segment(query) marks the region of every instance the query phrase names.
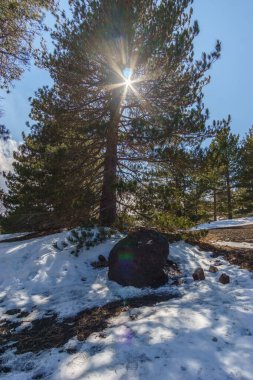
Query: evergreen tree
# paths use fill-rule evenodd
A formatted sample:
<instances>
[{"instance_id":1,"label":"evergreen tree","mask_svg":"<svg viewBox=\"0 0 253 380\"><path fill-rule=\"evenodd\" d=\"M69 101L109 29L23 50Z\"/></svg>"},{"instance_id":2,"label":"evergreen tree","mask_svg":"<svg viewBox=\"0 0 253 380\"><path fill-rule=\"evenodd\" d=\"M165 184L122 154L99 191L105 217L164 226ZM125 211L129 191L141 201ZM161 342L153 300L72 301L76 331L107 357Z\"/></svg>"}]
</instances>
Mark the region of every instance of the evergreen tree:
<instances>
[{"instance_id":1,"label":"evergreen tree","mask_svg":"<svg viewBox=\"0 0 253 380\"><path fill-rule=\"evenodd\" d=\"M140 181L132 181L124 187L123 185L119 188L122 191L120 200L127 205L123 209L126 214L130 202L132 215L136 215L138 219L144 223L168 229L175 227L187 227L206 216L206 211L203 206L204 202L203 197L206 192L206 184L202 177L204 165L203 160L203 151L198 147L190 150L189 145L180 144L176 145L166 152L167 156L167 160L165 162L165 151L162 160L154 166L153 170L145 171L145 177Z\"/></svg>"},{"instance_id":2,"label":"evergreen tree","mask_svg":"<svg viewBox=\"0 0 253 380\"><path fill-rule=\"evenodd\" d=\"M224 182L220 166L220 153L218 150L217 143L215 142L218 134L217 134L215 139L214 137L209 146L203 150L202 162L199 179L202 182L205 189L204 193L207 201L206 205L209 213L209 209L208 204L211 205L213 220L216 221L218 216L221 212L220 203L222 197L224 193ZM213 124L218 129L219 133L224 126L224 120L222 121L214 121Z\"/></svg>"},{"instance_id":3,"label":"evergreen tree","mask_svg":"<svg viewBox=\"0 0 253 380\"><path fill-rule=\"evenodd\" d=\"M93 218L96 211L95 206L98 202L96 198L96 176L99 171L99 157L91 156L87 142L86 129L79 128L73 121L65 119L63 99L60 103L54 91L44 88L37 93L37 97L33 99L31 115L36 122L31 128L32 132L27 136L23 135L23 143L15 155L14 172L7 175L9 191L5 198L5 205L9 212L8 219L4 222L5 228L18 230L22 229L27 230L41 229L50 227L54 228L63 226L72 227ZM98 135L96 135L96 144L98 139Z\"/></svg>"},{"instance_id":4,"label":"evergreen tree","mask_svg":"<svg viewBox=\"0 0 253 380\"><path fill-rule=\"evenodd\" d=\"M239 135L232 134L230 127L231 119L229 115L228 120L223 120L221 128L212 142L211 141L209 152L209 161L210 159L212 164L211 177L211 182L214 190L215 188L214 204L216 204L217 190L220 188L226 195L226 206L228 219L233 219L233 191L238 185L238 177L240 165L240 154Z\"/></svg>"},{"instance_id":5,"label":"evergreen tree","mask_svg":"<svg viewBox=\"0 0 253 380\"><path fill-rule=\"evenodd\" d=\"M58 17L56 30L52 35L55 46L54 54L43 54L40 60L41 65L48 68L53 79L58 96L67 100L65 114L90 131L93 125L97 134L97 121L102 124L105 138L102 150L103 164L100 200L100 224L112 225L116 218L117 185L122 176L128 177L130 172L138 178L140 169L157 160L157 153L153 148L159 146L161 153L173 140L198 139L205 134L202 100L202 88L211 79L205 74L220 54L220 42L209 56L205 52L200 60L194 60L193 41L199 30L197 22L192 23L192 0L163 0L159 2L152 0L100 0L95 1L71 0L73 15L72 19L67 19L65 13Z\"/></svg>"},{"instance_id":6,"label":"evergreen tree","mask_svg":"<svg viewBox=\"0 0 253 380\"><path fill-rule=\"evenodd\" d=\"M253 127L251 127L248 133L242 143L242 152L241 167L241 171L239 181L239 187L243 190L241 202L244 210L248 212L253 212Z\"/></svg>"},{"instance_id":7,"label":"evergreen tree","mask_svg":"<svg viewBox=\"0 0 253 380\"><path fill-rule=\"evenodd\" d=\"M5 126L4 125L0 125L0 140L7 141L9 138L10 137L9 132ZM4 198L4 192L2 188L0 186L0 219L1 217L1 216L4 212L3 200ZM3 171L3 169L0 165L0 174L1 178L3 175L2 169Z\"/></svg>"},{"instance_id":8,"label":"evergreen tree","mask_svg":"<svg viewBox=\"0 0 253 380\"><path fill-rule=\"evenodd\" d=\"M1 139L5 141L9 139L10 135L9 136L9 131L4 125L0 125L0 139Z\"/></svg>"}]
</instances>

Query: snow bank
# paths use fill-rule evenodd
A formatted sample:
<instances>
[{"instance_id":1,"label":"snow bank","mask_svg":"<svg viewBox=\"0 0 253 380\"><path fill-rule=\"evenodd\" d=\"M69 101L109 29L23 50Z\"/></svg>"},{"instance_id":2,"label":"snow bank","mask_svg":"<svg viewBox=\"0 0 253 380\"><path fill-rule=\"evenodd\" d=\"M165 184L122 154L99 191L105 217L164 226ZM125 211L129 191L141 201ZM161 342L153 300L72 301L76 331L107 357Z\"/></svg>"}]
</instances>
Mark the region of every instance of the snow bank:
<instances>
[{"instance_id":1,"label":"snow bank","mask_svg":"<svg viewBox=\"0 0 253 380\"><path fill-rule=\"evenodd\" d=\"M108 258L109 253L118 239L109 239L104 243L88 250L83 249L77 258L70 254L72 247L60 251L53 246L55 242L63 242L69 232L61 233L40 238L17 242L0 244L0 264L2 269L0 273L0 314L7 310L15 308L31 311L36 308L38 317L42 317L49 310L56 313L61 317L71 316L86 308L103 305L108 302L142 294L149 294L149 289L142 291L133 287L122 287L115 282L107 281L107 268L94 270L91 264L101 254Z\"/></svg>"},{"instance_id":2,"label":"snow bank","mask_svg":"<svg viewBox=\"0 0 253 380\"><path fill-rule=\"evenodd\" d=\"M214 241L215 245L221 246L225 246L235 248L253 249L253 243L242 242L220 241Z\"/></svg>"},{"instance_id":3,"label":"snow bank","mask_svg":"<svg viewBox=\"0 0 253 380\"><path fill-rule=\"evenodd\" d=\"M14 238L18 238L26 235L30 233L27 232L25 233L20 233L4 234L0 234L0 241L9 239Z\"/></svg>"},{"instance_id":4,"label":"snow bank","mask_svg":"<svg viewBox=\"0 0 253 380\"><path fill-rule=\"evenodd\" d=\"M221 220L213 222L201 224L191 229L192 230L212 229L216 228L233 227L247 225L253 224L253 217L244 217L246 218L241 218L229 220Z\"/></svg>"},{"instance_id":5,"label":"snow bank","mask_svg":"<svg viewBox=\"0 0 253 380\"><path fill-rule=\"evenodd\" d=\"M179 264L184 274L184 283L177 288L183 297L161 303L153 307L145 307L130 310L111 320L110 325L102 334L93 333L85 342L79 342L74 336L63 348L47 350L38 354L29 353L17 356L10 350L3 355L3 363L11 368L12 372L8 374L1 374L4 380L45 378L51 380L93 380L97 379L116 380L191 380L252 380L253 368L253 274L229 264L221 259L218 273L210 273L206 270L214 261L209 254L182 242L171 245L170 257ZM0 261L1 265L0 282L2 303L0 305L2 310L12 307L30 308L35 305L33 312L40 316L50 308L62 316L72 314L83 308L105 303L116 298L125 298L149 291L130 288L123 288L107 280L107 269L95 270L89 264L100 254L108 255L109 251L116 242L112 240L89 251L83 251L77 259L66 252L56 252L52 247L52 240L63 238L63 233L53 237L47 237L26 242L0 244ZM206 280L202 282L192 282L192 272L200 265L206 272ZM221 272L227 273L231 279L230 285L223 285L217 281ZM166 286L159 289L161 291L170 289ZM70 347L72 353L67 352Z\"/></svg>"}]
</instances>

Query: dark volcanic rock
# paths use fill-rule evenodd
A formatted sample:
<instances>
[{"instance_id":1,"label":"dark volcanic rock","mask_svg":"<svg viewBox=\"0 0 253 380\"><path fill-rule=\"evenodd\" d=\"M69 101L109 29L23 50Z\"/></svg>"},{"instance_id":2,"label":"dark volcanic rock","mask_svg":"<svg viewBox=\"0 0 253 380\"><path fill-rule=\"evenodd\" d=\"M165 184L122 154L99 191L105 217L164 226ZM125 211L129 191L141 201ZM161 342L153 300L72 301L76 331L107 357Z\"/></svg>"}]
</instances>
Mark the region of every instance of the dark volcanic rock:
<instances>
[{"instance_id":1,"label":"dark volcanic rock","mask_svg":"<svg viewBox=\"0 0 253 380\"><path fill-rule=\"evenodd\" d=\"M108 267L108 262L104 256L103 255L99 255L98 257L98 261L94 262L91 263L91 265L95 268L101 268Z\"/></svg>"},{"instance_id":2,"label":"dark volcanic rock","mask_svg":"<svg viewBox=\"0 0 253 380\"><path fill-rule=\"evenodd\" d=\"M98 256L98 260L102 263L106 263L107 262L106 258L102 255L101 254Z\"/></svg>"},{"instance_id":3,"label":"dark volcanic rock","mask_svg":"<svg viewBox=\"0 0 253 380\"><path fill-rule=\"evenodd\" d=\"M109 279L115 281L124 286L134 286L139 288L146 287L158 287L166 283L168 279L163 269L166 264L169 248L168 242L166 238L156 231L143 229L129 234L128 236L117 243L110 252L109 259Z\"/></svg>"},{"instance_id":4,"label":"dark volcanic rock","mask_svg":"<svg viewBox=\"0 0 253 380\"><path fill-rule=\"evenodd\" d=\"M205 280L205 275L203 270L200 266L199 268L197 268L194 272L192 276L193 276L194 281L198 281Z\"/></svg>"},{"instance_id":5,"label":"dark volcanic rock","mask_svg":"<svg viewBox=\"0 0 253 380\"><path fill-rule=\"evenodd\" d=\"M222 273L219 279L219 282L223 284L228 284L230 281L230 277L224 273Z\"/></svg>"}]
</instances>

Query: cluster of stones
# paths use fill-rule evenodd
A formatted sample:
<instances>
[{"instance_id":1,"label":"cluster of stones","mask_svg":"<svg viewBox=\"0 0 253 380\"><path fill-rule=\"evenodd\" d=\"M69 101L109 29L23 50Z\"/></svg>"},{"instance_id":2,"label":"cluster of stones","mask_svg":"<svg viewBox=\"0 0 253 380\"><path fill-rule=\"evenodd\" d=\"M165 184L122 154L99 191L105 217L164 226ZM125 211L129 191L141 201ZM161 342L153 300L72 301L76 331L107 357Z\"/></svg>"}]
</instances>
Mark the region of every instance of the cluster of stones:
<instances>
[{"instance_id":1,"label":"cluster of stones","mask_svg":"<svg viewBox=\"0 0 253 380\"><path fill-rule=\"evenodd\" d=\"M196 281L201 281L205 280L205 274L203 268L199 267L193 272L192 276L195 282ZM223 273L222 273L219 278L218 281L223 284L227 284L230 283L230 278L227 274ZM218 272L218 268L215 266L211 265L209 268L209 272L211 273L215 273Z\"/></svg>"},{"instance_id":2,"label":"cluster of stones","mask_svg":"<svg viewBox=\"0 0 253 380\"><path fill-rule=\"evenodd\" d=\"M109 266L108 276L110 280L114 281L123 286L132 286L140 288L147 287L151 287L155 288L164 285L168 280L168 276L163 269L168 263L167 259L169 252L169 247L168 240L161 234L154 230L142 229L131 233L125 238L119 241L111 250L108 262L101 254L98 262L92 264L97 268L107 266ZM205 274L203 269L200 267L194 271L193 276L194 281L200 281L205 280ZM222 272L218 280L221 284L228 284L230 280L229 276ZM217 266L221 263L217 263L209 266L209 272L214 273L218 272Z\"/></svg>"}]
</instances>

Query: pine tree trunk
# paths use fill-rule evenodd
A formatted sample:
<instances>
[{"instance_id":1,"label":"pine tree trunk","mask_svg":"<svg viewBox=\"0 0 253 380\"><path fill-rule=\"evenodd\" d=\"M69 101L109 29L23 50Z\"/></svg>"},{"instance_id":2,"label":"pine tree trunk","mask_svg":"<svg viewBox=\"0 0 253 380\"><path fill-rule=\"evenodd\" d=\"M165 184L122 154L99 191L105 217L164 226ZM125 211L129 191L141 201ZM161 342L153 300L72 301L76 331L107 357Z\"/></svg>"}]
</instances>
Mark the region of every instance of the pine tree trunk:
<instances>
[{"instance_id":1,"label":"pine tree trunk","mask_svg":"<svg viewBox=\"0 0 253 380\"><path fill-rule=\"evenodd\" d=\"M217 221L217 193L215 188L213 191L213 197L214 201L213 206L213 215L214 221Z\"/></svg>"},{"instance_id":2,"label":"pine tree trunk","mask_svg":"<svg viewBox=\"0 0 253 380\"><path fill-rule=\"evenodd\" d=\"M112 92L111 107L110 113L111 113L109 125L107 131L106 151L105 154L104 169L102 191L101 199L100 204L100 224L104 226L112 226L115 221L116 217L116 191L117 169L117 155L118 135L118 131L120 119L120 105L121 93L118 88Z\"/></svg>"},{"instance_id":3,"label":"pine tree trunk","mask_svg":"<svg viewBox=\"0 0 253 380\"><path fill-rule=\"evenodd\" d=\"M232 202L231 191L230 176L228 171L226 174L226 179L227 195L227 203L228 215L228 219L232 219L233 218L232 211Z\"/></svg>"}]
</instances>

